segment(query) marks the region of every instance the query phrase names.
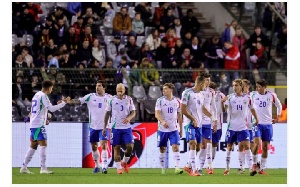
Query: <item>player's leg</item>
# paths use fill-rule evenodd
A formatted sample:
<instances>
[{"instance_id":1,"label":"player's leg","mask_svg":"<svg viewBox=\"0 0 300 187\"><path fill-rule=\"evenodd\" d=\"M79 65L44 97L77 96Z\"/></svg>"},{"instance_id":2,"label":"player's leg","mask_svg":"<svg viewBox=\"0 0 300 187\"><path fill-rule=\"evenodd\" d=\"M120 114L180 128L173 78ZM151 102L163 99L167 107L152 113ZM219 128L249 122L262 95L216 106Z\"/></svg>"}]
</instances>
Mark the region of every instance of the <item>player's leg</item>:
<instances>
[{"instance_id":1,"label":"player's leg","mask_svg":"<svg viewBox=\"0 0 300 187\"><path fill-rule=\"evenodd\" d=\"M180 163L180 159L181 159L179 150L180 140L179 134L177 130L175 131L173 131L169 133L169 137L168 139L170 140L170 144L172 147L173 154L173 158L175 163L175 174L182 174L184 170L179 167Z\"/></svg>"},{"instance_id":2,"label":"player's leg","mask_svg":"<svg viewBox=\"0 0 300 187\"><path fill-rule=\"evenodd\" d=\"M102 173L107 174L108 158L108 153L107 148L110 132L109 128L108 130L107 128L106 135L104 136L102 135L102 131L101 129L99 133L100 139L100 143L102 151L101 153L102 167Z\"/></svg>"},{"instance_id":3,"label":"player's leg","mask_svg":"<svg viewBox=\"0 0 300 187\"><path fill-rule=\"evenodd\" d=\"M37 149L38 144L36 140L35 142L31 137L30 140L30 146L25 155L25 157L21 168L20 169L20 173L25 174L34 174L28 170L27 166L28 164L31 160L34 154Z\"/></svg>"},{"instance_id":4,"label":"player's leg","mask_svg":"<svg viewBox=\"0 0 300 187\"><path fill-rule=\"evenodd\" d=\"M225 140L226 144L227 142L226 160L226 168L224 172L224 175L229 175L230 167L231 152L232 152L234 145L234 144L237 140L237 136L236 132L231 130L227 130Z\"/></svg>"},{"instance_id":5,"label":"player's leg","mask_svg":"<svg viewBox=\"0 0 300 187\"><path fill-rule=\"evenodd\" d=\"M266 171L265 173L266 166L268 155L268 148L272 139L273 135L273 126L271 125L265 125L261 128L263 129L262 134L262 151L261 162L259 174L267 175Z\"/></svg>"},{"instance_id":6,"label":"player's leg","mask_svg":"<svg viewBox=\"0 0 300 187\"><path fill-rule=\"evenodd\" d=\"M93 172L93 174L100 172L100 154L98 148L99 136L100 130L95 130L91 128L89 129L90 131L90 139L89 141L91 145L92 151L92 155L95 165Z\"/></svg>"},{"instance_id":7,"label":"player's leg","mask_svg":"<svg viewBox=\"0 0 300 187\"><path fill-rule=\"evenodd\" d=\"M213 174L212 159L212 130L211 128L206 130L206 137L205 137L207 144L206 142L207 147L206 152L206 156L208 167L206 168L206 172L209 174Z\"/></svg>"},{"instance_id":8,"label":"player's leg","mask_svg":"<svg viewBox=\"0 0 300 187\"><path fill-rule=\"evenodd\" d=\"M254 167L257 167L258 159L258 152L260 145L261 147L261 142L262 128L261 130L262 126L263 125L258 124L257 126L254 126L252 132L253 130L253 147L252 151Z\"/></svg>"},{"instance_id":9,"label":"player's leg","mask_svg":"<svg viewBox=\"0 0 300 187\"><path fill-rule=\"evenodd\" d=\"M160 149L159 159L161 168L162 169L161 173L164 174L166 173L166 165L165 161L166 155L166 150L168 138L168 137L167 133L169 132L164 132L158 131L157 134L157 147L161 148Z\"/></svg>"},{"instance_id":10,"label":"player's leg","mask_svg":"<svg viewBox=\"0 0 300 187\"><path fill-rule=\"evenodd\" d=\"M197 142L201 143L202 140L200 139L202 138L201 134L202 129L200 128L195 128L191 125L193 124L189 124L186 131L186 138L189 143L189 156L188 163L184 168L185 171L191 176L200 176L196 168L196 148Z\"/></svg>"},{"instance_id":11,"label":"player's leg","mask_svg":"<svg viewBox=\"0 0 300 187\"><path fill-rule=\"evenodd\" d=\"M252 154L250 148L250 135L248 130L238 131L238 138L237 140L239 144L239 148L241 148L241 150L245 150L246 158L247 162L250 172L250 176L254 176L257 172L256 171L255 165L254 167L253 162ZM242 154L244 154L243 152Z\"/></svg>"},{"instance_id":12,"label":"player's leg","mask_svg":"<svg viewBox=\"0 0 300 187\"><path fill-rule=\"evenodd\" d=\"M218 145L222 135L222 129L218 129L215 133L212 134L212 161L214 161L218 147Z\"/></svg>"},{"instance_id":13,"label":"player's leg","mask_svg":"<svg viewBox=\"0 0 300 187\"><path fill-rule=\"evenodd\" d=\"M121 164L127 174L129 172L128 161L129 160L131 155L132 155L134 145L134 141L132 133L132 129L130 128L126 129L122 129L123 133L121 133L121 138L126 146L126 151L125 149L123 160L122 158Z\"/></svg>"},{"instance_id":14,"label":"player's leg","mask_svg":"<svg viewBox=\"0 0 300 187\"><path fill-rule=\"evenodd\" d=\"M121 159L120 152L121 144L120 129L114 129L113 127L112 132L110 138L112 146L114 147L114 159L117 170L117 174L122 174L123 172L122 173Z\"/></svg>"}]
</instances>

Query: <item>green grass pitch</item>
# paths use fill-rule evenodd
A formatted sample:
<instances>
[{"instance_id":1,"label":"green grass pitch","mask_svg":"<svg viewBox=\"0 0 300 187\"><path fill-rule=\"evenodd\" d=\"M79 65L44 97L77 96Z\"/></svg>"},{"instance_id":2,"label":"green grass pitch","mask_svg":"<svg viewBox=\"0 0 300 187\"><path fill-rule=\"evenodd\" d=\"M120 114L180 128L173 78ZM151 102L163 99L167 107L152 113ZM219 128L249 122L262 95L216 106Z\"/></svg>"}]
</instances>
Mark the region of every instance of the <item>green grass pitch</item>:
<instances>
[{"instance_id":1,"label":"green grass pitch","mask_svg":"<svg viewBox=\"0 0 300 187\"><path fill-rule=\"evenodd\" d=\"M162 169L144 169L136 168L130 169L130 173L123 173L122 175L118 175L115 168L109 168L107 175L100 173L96 174L92 174L92 168L50 168L55 174L39 174L40 168L28 168L35 174L19 174L19 168L12 168L12 184L125 184L196 184L287 184L287 169L267 169L268 175L261 175L249 176L249 171L244 174L237 174L234 168L230 170L230 175L226 176L223 176L224 169L215 169L213 175L204 174L204 176L194 177L190 176L185 172L179 175L174 175L174 169L167 169L167 173L163 175L160 173Z\"/></svg>"}]
</instances>

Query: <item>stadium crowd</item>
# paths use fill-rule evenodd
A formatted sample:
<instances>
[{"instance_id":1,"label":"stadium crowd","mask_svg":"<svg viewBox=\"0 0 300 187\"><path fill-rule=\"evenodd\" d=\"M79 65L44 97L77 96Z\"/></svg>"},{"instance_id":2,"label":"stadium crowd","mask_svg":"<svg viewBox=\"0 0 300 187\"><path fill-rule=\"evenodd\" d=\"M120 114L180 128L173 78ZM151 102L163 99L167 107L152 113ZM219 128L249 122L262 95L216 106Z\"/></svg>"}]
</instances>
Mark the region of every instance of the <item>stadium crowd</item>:
<instances>
[{"instance_id":1,"label":"stadium crowd","mask_svg":"<svg viewBox=\"0 0 300 187\"><path fill-rule=\"evenodd\" d=\"M185 12L175 3L141 3L72 2L63 4L42 2L38 3L12 2L12 31L14 42L12 48L13 86L12 103L20 111L25 107L31 104L30 100L41 88L41 81L50 79L54 84L53 91L50 98L54 105L64 94L73 98L82 96L94 90L95 81L99 79L106 80L108 85L107 92L114 95L116 84L123 83L126 87L128 95L132 95L132 86L143 86L147 92L150 85L161 85L167 82L175 83L175 96L180 97L182 91L193 86L193 82L200 72L211 70L212 81L216 82L223 93L227 94L232 80L239 78L247 78L253 82L260 78L265 78L264 70L267 70L269 58L267 54L267 48L270 48L270 38L262 31L269 31L274 15L267 6L263 16L263 27L256 25L254 33L247 39L238 23L235 19L225 29L223 33L206 39L202 38L200 23L194 15L193 9L189 9ZM279 21L276 25L276 31L279 41L277 47L278 53L286 52L287 26ZM231 73L227 70L249 70L255 70L260 73L248 75L236 72ZM250 49L250 63L247 65L246 49ZM273 3L274 7L278 9L281 4ZM212 70L225 70L216 73ZM286 15L282 8L281 14ZM186 71L171 71L177 69ZM164 72L159 70L171 70Z\"/></svg>"}]
</instances>

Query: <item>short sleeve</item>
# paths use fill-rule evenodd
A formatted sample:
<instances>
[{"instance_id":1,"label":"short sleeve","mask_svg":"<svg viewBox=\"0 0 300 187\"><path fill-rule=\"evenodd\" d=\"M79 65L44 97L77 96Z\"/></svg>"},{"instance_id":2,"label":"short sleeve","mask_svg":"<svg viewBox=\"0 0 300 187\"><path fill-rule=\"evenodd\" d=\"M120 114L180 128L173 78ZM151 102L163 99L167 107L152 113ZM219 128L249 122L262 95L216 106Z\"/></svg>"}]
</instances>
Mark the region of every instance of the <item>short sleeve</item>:
<instances>
[{"instance_id":1,"label":"short sleeve","mask_svg":"<svg viewBox=\"0 0 300 187\"><path fill-rule=\"evenodd\" d=\"M185 92L182 93L181 103L185 105L187 105L189 97L189 93Z\"/></svg>"},{"instance_id":2,"label":"short sleeve","mask_svg":"<svg viewBox=\"0 0 300 187\"><path fill-rule=\"evenodd\" d=\"M88 94L83 97L78 99L81 103L81 104L86 103L88 103L90 101L91 95L92 94Z\"/></svg>"},{"instance_id":3,"label":"short sleeve","mask_svg":"<svg viewBox=\"0 0 300 187\"><path fill-rule=\"evenodd\" d=\"M132 98L129 98L130 105L129 108L130 111L136 110L135 106L133 102Z\"/></svg>"},{"instance_id":4,"label":"short sleeve","mask_svg":"<svg viewBox=\"0 0 300 187\"><path fill-rule=\"evenodd\" d=\"M155 112L157 110L161 111L161 100L163 99L160 98L158 99L157 99L155 107Z\"/></svg>"},{"instance_id":5,"label":"short sleeve","mask_svg":"<svg viewBox=\"0 0 300 187\"><path fill-rule=\"evenodd\" d=\"M111 98L108 102L108 104L106 106L106 111L111 111L112 110L112 106L113 98Z\"/></svg>"}]
</instances>

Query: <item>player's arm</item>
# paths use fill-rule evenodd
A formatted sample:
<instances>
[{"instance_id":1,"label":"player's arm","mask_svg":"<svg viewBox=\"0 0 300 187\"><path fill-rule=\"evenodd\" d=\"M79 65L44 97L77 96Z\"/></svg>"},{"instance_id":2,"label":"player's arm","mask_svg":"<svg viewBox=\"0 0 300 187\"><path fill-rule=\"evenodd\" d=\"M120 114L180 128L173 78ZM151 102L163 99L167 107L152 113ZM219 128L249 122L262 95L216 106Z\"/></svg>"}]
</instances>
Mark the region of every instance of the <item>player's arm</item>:
<instances>
[{"instance_id":1,"label":"player's arm","mask_svg":"<svg viewBox=\"0 0 300 187\"><path fill-rule=\"evenodd\" d=\"M228 101L228 96L224 96L226 97L222 98L221 103L223 112L227 112L226 111L228 107L228 103L226 104L227 99Z\"/></svg>"},{"instance_id":2,"label":"player's arm","mask_svg":"<svg viewBox=\"0 0 300 187\"><path fill-rule=\"evenodd\" d=\"M88 94L83 97L76 99L72 99L70 100L70 104L74 104L77 105L89 102L91 95L92 94Z\"/></svg>"},{"instance_id":3,"label":"player's arm","mask_svg":"<svg viewBox=\"0 0 300 187\"><path fill-rule=\"evenodd\" d=\"M217 118L217 112L215 100L216 94L214 93L212 93L211 108L211 112L212 110L211 114L216 118Z\"/></svg>"},{"instance_id":4,"label":"player's arm","mask_svg":"<svg viewBox=\"0 0 300 187\"><path fill-rule=\"evenodd\" d=\"M52 105L49 99L46 98L46 96L42 96L42 101L44 104L46 108L49 108L47 109L51 112L54 112L65 106L65 104L70 102L70 97L68 97L62 100L64 102L59 103L61 104L56 105Z\"/></svg>"},{"instance_id":5,"label":"player's arm","mask_svg":"<svg viewBox=\"0 0 300 187\"><path fill-rule=\"evenodd\" d=\"M181 138L182 136L183 128L183 124L182 126L183 122L182 115L180 111L180 108L178 114L177 112L177 117L180 128L180 134L179 132L180 136Z\"/></svg>"},{"instance_id":6,"label":"player's arm","mask_svg":"<svg viewBox=\"0 0 300 187\"><path fill-rule=\"evenodd\" d=\"M273 94L272 92L273 98L273 102L276 107L277 107L277 116L276 121L277 123L279 118L280 118L282 111L282 105L280 101L274 92Z\"/></svg>"},{"instance_id":7,"label":"player's arm","mask_svg":"<svg viewBox=\"0 0 300 187\"><path fill-rule=\"evenodd\" d=\"M70 102L70 104L75 104L76 105L81 104L81 101L78 99L71 99Z\"/></svg>"},{"instance_id":8,"label":"player's arm","mask_svg":"<svg viewBox=\"0 0 300 187\"><path fill-rule=\"evenodd\" d=\"M191 120L195 128L196 127L198 126L195 117L190 114L187 109L187 105L189 100L189 95L187 93L183 92L182 94L181 105L180 103L181 113L184 115L189 119Z\"/></svg>"},{"instance_id":9,"label":"player's arm","mask_svg":"<svg viewBox=\"0 0 300 187\"><path fill-rule=\"evenodd\" d=\"M159 99L161 98L157 99L155 107L155 118L166 128L168 128L169 127L166 121L162 118L161 111L162 111L161 106L161 99Z\"/></svg>"},{"instance_id":10,"label":"player's arm","mask_svg":"<svg viewBox=\"0 0 300 187\"><path fill-rule=\"evenodd\" d=\"M253 106L253 103L251 98L249 96L249 106L251 113L255 119L254 125L258 125L259 121L257 114Z\"/></svg>"}]
</instances>

